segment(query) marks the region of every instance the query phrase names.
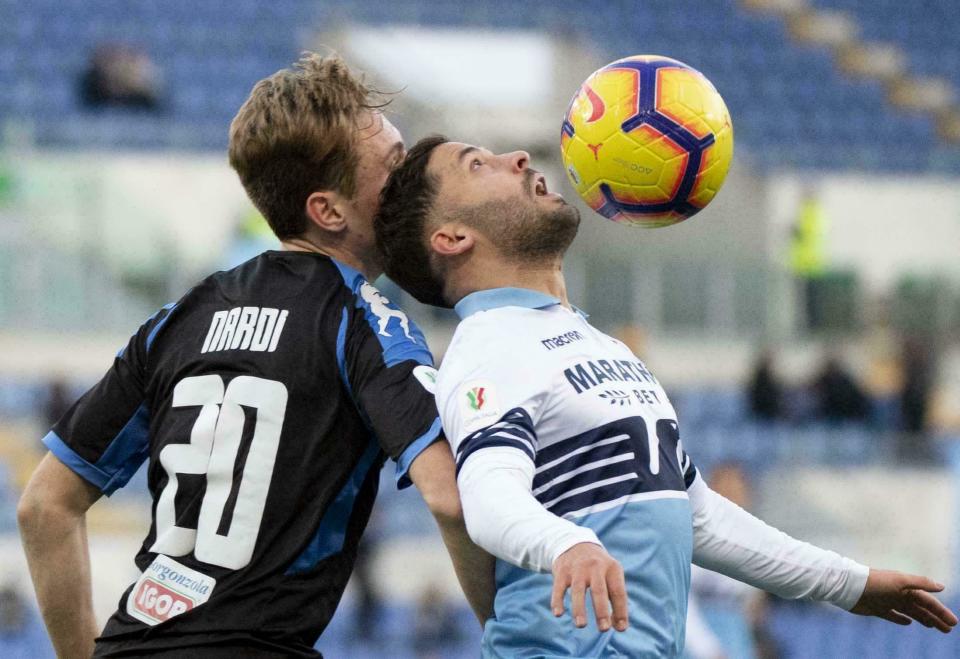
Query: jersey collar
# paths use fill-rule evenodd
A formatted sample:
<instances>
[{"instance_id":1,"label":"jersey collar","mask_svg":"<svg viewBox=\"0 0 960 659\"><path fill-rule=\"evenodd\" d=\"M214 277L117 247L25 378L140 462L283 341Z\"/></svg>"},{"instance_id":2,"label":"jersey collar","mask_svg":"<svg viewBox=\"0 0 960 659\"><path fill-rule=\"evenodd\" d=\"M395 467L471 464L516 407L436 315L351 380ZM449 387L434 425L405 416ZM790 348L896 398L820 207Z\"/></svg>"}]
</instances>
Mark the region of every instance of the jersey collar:
<instances>
[{"instance_id":1,"label":"jersey collar","mask_svg":"<svg viewBox=\"0 0 960 659\"><path fill-rule=\"evenodd\" d=\"M486 311L502 307L513 306L534 309L542 309L561 304L560 299L542 292L529 289L512 287L504 287L477 291L466 296L457 303L454 308L460 318L464 319L480 311ZM586 314L574 307L575 311L586 319Z\"/></svg>"},{"instance_id":2,"label":"jersey collar","mask_svg":"<svg viewBox=\"0 0 960 659\"><path fill-rule=\"evenodd\" d=\"M332 257L328 257L337 268L348 288L352 290L357 289L358 281L366 281L364 275L354 268L339 261Z\"/></svg>"}]
</instances>

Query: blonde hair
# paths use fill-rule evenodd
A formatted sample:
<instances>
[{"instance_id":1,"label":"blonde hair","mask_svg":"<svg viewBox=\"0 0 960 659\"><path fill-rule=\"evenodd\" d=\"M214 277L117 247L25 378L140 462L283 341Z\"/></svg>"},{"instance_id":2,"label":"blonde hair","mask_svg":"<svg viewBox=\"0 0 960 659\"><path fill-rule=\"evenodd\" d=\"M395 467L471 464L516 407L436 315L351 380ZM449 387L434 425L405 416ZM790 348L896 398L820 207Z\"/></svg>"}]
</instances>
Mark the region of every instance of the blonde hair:
<instances>
[{"instance_id":1,"label":"blonde hair","mask_svg":"<svg viewBox=\"0 0 960 659\"><path fill-rule=\"evenodd\" d=\"M305 53L293 68L281 70L257 83L231 123L229 138L229 162L238 175L250 199L266 219L278 238L285 239L301 235L306 229L305 203L310 194L319 190L336 191L350 198L355 194L357 161L356 144L357 121L365 112L381 108L386 105L381 94L367 85L362 77L354 74L340 56Z\"/></svg>"}]
</instances>

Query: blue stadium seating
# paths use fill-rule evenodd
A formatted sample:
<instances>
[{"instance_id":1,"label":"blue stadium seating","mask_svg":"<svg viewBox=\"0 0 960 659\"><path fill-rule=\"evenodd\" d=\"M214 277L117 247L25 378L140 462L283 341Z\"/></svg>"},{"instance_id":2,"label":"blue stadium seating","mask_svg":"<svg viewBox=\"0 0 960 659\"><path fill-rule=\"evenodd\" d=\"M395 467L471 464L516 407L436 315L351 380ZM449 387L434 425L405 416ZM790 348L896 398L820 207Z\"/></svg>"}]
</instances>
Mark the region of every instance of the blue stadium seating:
<instances>
[{"instance_id":1,"label":"blue stadium seating","mask_svg":"<svg viewBox=\"0 0 960 659\"><path fill-rule=\"evenodd\" d=\"M413 646L413 630L415 625L416 611L411 605L386 602L378 621L371 621L374 630L371 641L359 641L352 637L354 609L352 602L346 602L339 609L316 647L327 657L350 657L354 659L379 659L385 656L395 659L416 659L423 656L416 653ZM472 613L458 601L455 605L457 628L448 630L451 641L437 654L426 655L442 657L446 659L471 658L478 656L480 630Z\"/></svg>"},{"instance_id":2,"label":"blue stadium seating","mask_svg":"<svg viewBox=\"0 0 960 659\"><path fill-rule=\"evenodd\" d=\"M770 630L785 657L792 659L847 659L851 657L869 657L873 659L895 659L909 657L923 657L927 659L945 659L960 655L960 639L953 634L945 636L914 623L911 627L903 628L876 618L869 619L846 614L834 607L800 603L781 603L773 607L769 620Z\"/></svg>"},{"instance_id":3,"label":"blue stadium seating","mask_svg":"<svg viewBox=\"0 0 960 659\"><path fill-rule=\"evenodd\" d=\"M917 74L942 76L960 87L960 42L956 39L960 29L960 16L955 3L942 0L915 0L909 4L909 11L899 0L819 0L815 3L818 7L843 10L854 17L861 29L861 36L867 40L886 42L900 46L907 54L910 68Z\"/></svg>"},{"instance_id":4,"label":"blue stadium seating","mask_svg":"<svg viewBox=\"0 0 960 659\"><path fill-rule=\"evenodd\" d=\"M25 625L20 629L8 631L0 631L0 655L6 659L52 659L56 657L38 612L32 609L28 609Z\"/></svg>"},{"instance_id":5,"label":"blue stadium seating","mask_svg":"<svg viewBox=\"0 0 960 659\"><path fill-rule=\"evenodd\" d=\"M704 71L725 97L732 112L740 155L764 170L786 167L851 168L886 171L960 171L960 154L939 144L929 118L893 111L878 84L851 80L838 73L828 52L792 45L779 19L745 12L732 0L705 3L694 0L586 3L563 0L551 3L516 3L507 11L491 0L473 2L405 0L383 3L343 0L318 3L307 0L207 0L34 0L28 3L0 0L0 83L7 92L0 96L0 119L30 120L40 145L67 147L224 149L228 122L255 80L292 62L309 37L325 25L346 21L371 24L414 23L441 26L539 28L554 32L571 31L593 39L609 58L644 52L672 55ZM169 102L161 114L84 112L76 98L76 81L95 45L107 42L123 42L143 48L162 68ZM919 69L960 78L960 49L954 37L960 25L949 0L924 0L921 10L904 17L896 0L821 0L821 5L848 8L863 22L865 34L905 43Z\"/></svg>"}]
</instances>

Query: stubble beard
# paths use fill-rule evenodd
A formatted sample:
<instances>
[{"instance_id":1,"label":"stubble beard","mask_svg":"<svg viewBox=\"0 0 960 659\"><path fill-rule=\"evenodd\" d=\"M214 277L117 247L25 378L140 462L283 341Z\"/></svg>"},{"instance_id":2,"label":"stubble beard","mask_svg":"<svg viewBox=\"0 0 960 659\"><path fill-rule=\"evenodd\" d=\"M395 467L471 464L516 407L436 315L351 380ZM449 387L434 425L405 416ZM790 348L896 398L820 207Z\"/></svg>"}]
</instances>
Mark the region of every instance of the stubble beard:
<instances>
[{"instance_id":1,"label":"stubble beard","mask_svg":"<svg viewBox=\"0 0 960 659\"><path fill-rule=\"evenodd\" d=\"M518 199L489 201L471 208L464 219L487 235L505 257L528 263L532 261L550 260L562 257L577 235L580 222L580 214L577 208L564 202L557 202L557 207L549 210L540 208L532 201Z\"/></svg>"}]
</instances>

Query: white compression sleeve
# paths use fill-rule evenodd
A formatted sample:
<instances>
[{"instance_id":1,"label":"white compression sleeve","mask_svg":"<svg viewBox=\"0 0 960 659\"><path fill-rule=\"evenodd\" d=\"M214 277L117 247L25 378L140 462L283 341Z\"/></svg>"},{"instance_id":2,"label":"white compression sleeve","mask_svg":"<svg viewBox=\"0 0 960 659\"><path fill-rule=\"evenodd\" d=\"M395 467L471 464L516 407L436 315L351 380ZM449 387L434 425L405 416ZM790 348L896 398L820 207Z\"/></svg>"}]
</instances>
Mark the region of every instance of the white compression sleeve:
<instances>
[{"instance_id":1,"label":"white compression sleeve","mask_svg":"<svg viewBox=\"0 0 960 659\"><path fill-rule=\"evenodd\" d=\"M786 598L795 599L803 598L826 601L848 610L856 604L865 589L869 568L837 554L797 540L765 523L710 489L699 475L688 490L692 509L694 537L693 562L702 567L723 574Z\"/></svg>"},{"instance_id":2,"label":"white compression sleeve","mask_svg":"<svg viewBox=\"0 0 960 659\"><path fill-rule=\"evenodd\" d=\"M517 449L506 447L491 447L477 451L467 458L458 476L458 483L467 530L473 542L498 558L526 569L542 572L551 572L553 563L558 556L576 544L587 542L602 545L593 531L550 513L532 494L534 466L529 457Z\"/></svg>"}]
</instances>

